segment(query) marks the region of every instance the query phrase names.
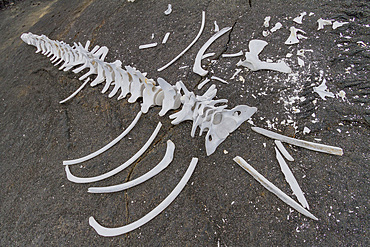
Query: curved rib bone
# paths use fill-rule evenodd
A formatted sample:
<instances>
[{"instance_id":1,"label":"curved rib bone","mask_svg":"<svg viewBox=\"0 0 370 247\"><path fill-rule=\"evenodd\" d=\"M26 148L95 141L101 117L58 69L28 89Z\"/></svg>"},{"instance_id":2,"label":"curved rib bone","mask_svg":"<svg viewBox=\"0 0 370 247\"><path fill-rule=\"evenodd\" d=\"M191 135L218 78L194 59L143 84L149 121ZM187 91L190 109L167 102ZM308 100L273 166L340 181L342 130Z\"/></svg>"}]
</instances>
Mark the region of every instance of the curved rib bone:
<instances>
[{"instance_id":1,"label":"curved rib bone","mask_svg":"<svg viewBox=\"0 0 370 247\"><path fill-rule=\"evenodd\" d=\"M148 140L140 150L133 156L123 164L116 168L108 172L98 176L92 177L88 177L86 178L74 176L70 171L68 165L65 166L66 175L68 180L77 183L87 183L99 181L105 179L114 175L118 173L123 170L129 166L143 154L148 148L154 140L158 133L162 125L160 122L159 122L156 128L149 139Z\"/></svg>"},{"instance_id":2,"label":"curved rib bone","mask_svg":"<svg viewBox=\"0 0 370 247\"><path fill-rule=\"evenodd\" d=\"M141 226L145 224L154 218L170 205L174 199L178 196L190 178L195 168L199 158L193 158L187 170L184 175L180 181L174 189L159 205L143 217L136 221L127 225L121 227L113 228L108 228L101 225L92 217L89 218L89 223L99 235L108 237L111 236L116 236L124 234L136 229Z\"/></svg>"},{"instance_id":3,"label":"curved rib bone","mask_svg":"<svg viewBox=\"0 0 370 247\"><path fill-rule=\"evenodd\" d=\"M127 135L136 124L140 118L142 114L141 110L136 116L135 118L125 131L123 132L117 137L109 143L100 149L86 156L82 157L78 159L70 160L63 161L63 165L71 165L81 163L88 160L93 158L99 155L107 150L113 146L120 141L123 137Z\"/></svg>"},{"instance_id":4,"label":"curved rib bone","mask_svg":"<svg viewBox=\"0 0 370 247\"><path fill-rule=\"evenodd\" d=\"M193 66L193 72L200 75L200 76L204 76L209 72L201 68L201 61L203 56L205 52L208 48L216 39L220 37L227 32L233 28L231 27L226 27L221 30L213 35L201 48L198 52Z\"/></svg>"},{"instance_id":5,"label":"curved rib bone","mask_svg":"<svg viewBox=\"0 0 370 247\"><path fill-rule=\"evenodd\" d=\"M164 169L172 162L174 153L175 147L174 143L170 140L168 140L167 143L167 149L165 154L162 160L155 167L145 174L139 177L138 178L128 182L116 185L104 187L90 187L87 192L94 193L105 193L118 192L133 187L146 181L158 174Z\"/></svg>"},{"instance_id":6,"label":"curved rib bone","mask_svg":"<svg viewBox=\"0 0 370 247\"><path fill-rule=\"evenodd\" d=\"M83 84L74 92L69 96L63 100L59 102L61 104L66 102L77 95L86 85L90 79L91 78L87 78Z\"/></svg>"}]
</instances>

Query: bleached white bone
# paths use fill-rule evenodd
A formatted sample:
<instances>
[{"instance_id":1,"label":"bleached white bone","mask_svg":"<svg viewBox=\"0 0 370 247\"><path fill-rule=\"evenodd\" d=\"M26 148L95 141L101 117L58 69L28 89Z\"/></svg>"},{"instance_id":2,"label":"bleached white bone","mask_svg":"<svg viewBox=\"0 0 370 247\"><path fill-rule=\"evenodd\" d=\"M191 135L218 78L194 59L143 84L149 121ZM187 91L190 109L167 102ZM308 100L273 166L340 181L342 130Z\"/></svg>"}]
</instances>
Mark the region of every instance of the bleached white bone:
<instances>
[{"instance_id":1,"label":"bleached white bone","mask_svg":"<svg viewBox=\"0 0 370 247\"><path fill-rule=\"evenodd\" d=\"M332 21L334 20L325 20L321 18L317 20L318 25L318 29L317 30L323 29L325 25L332 25Z\"/></svg>"},{"instance_id":2,"label":"bleached white bone","mask_svg":"<svg viewBox=\"0 0 370 247\"><path fill-rule=\"evenodd\" d=\"M179 108L181 105L181 101L180 99L181 95L177 92L176 87L171 85L168 83L162 78L158 78L157 82L162 90L163 94L164 95L158 95L156 100L161 101L162 108L160 112L159 111L159 116L163 116L170 110ZM158 98L162 97L162 99ZM159 102L156 103L159 104Z\"/></svg>"},{"instance_id":3,"label":"bleached white bone","mask_svg":"<svg viewBox=\"0 0 370 247\"><path fill-rule=\"evenodd\" d=\"M272 33L282 28L282 24L279 22L277 22L273 28L271 28L270 32Z\"/></svg>"},{"instance_id":4,"label":"bleached white bone","mask_svg":"<svg viewBox=\"0 0 370 247\"><path fill-rule=\"evenodd\" d=\"M110 177L118 173L123 170L129 166L143 154L148 148L154 140L158 133L162 125L160 122L159 122L156 128L148 140L144 145L137 153L124 163L118 167L108 172L98 176L92 177L79 177L75 176L71 173L68 165L65 166L65 170L67 177L68 180L72 182L79 183L87 183L99 181Z\"/></svg>"},{"instance_id":5,"label":"bleached white bone","mask_svg":"<svg viewBox=\"0 0 370 247\"><path fill-rule=\"evenodd\" d=\"M61 104L66 102L77 95L86 85L90 79L91 78L87 78L83 84L74 92L69 96L63 100L59 102Z\"/></svg>"},{"instance_id":6,"label":"bleached white bone","mask_svg":"<svg viewBox=\"0 0 370 247\"><path fill-rule=\"evenodd\" d=\"M170 205L174 199L178 196L189 180L195 168L199 158L192 158L191 162L187 170L182 178L171 193L155 208L143 217L136 221L127 225L121 227L113 228L108 228L101 225L92 217L89 218L89 223L99 235L104 236L117 236L132 231L145 224L154 218Z\"/></svg>"},{"instance_id":7,"label":"bleached white bone","mask_svg":"<svg viewBox=\"0 0 370 247\"><path fill-rule=\"evenodd\" d=\"M63 165L72 165L81 163L93 158L97 156L106 151L117 143L124 137L129 133L136 124L140 118L142 114L141 110L136 116L127 129L126 129L117 137L106 145L100 149L86 156L76 159L63 161Z\"/></svg>"},{"instance_id":8,"label":"bleached white bone","mask_svg":"<svg viewBox=\"0 0 370 247\"><path fill-rule=\"evenodd\" d=\"M141 106L141 110L143 113L147 113L150 107L155 106L156 104L156 98L158 94L162 91L161 87L157 86L155 86L156 83L152 80L148 80L147 78L143 84L144 85L143 96L143 102Z\"/></svg>"},{"instance_id":9,"label":"bleached white bone","mask_svg":"<svg viewBox=\"0 0 370 247\"><path fill-rule=\"evenodd\" d=\"M171 14L172 12L172 5L170 4L168 4L168 6L166 10L165 12L164 10L164 14L167 15Z\"/></svg>"},{"instance_id":10,"label":"bleached white bone","mask_svg":"<svg viewBox=\"0 0 370 247\"><path fill-rule=\"evenodd\" d=\"M296 210L300 213L312 219L317 220L319 219L316 217L291 198L288 196L277 187L269 181L263 176L259 173L250 165L242 158L238 156L236 156L233 160L238 164L251 175L268 190L274 194L280 199L287 204Z\"/></svg>"},{"instance_id":11,"label":"bleached white bone","mask_svg":"<svg viewBox=\"0 0 370 247\"><path fill-rule=\"evenodd\" d=\"M225 84L230 84L225 80L215 76L211 76L211 79L220 81L221 82Z\"/></svg>"},{"instance_id":12,"label":"bleached white bone","mask_svg":"<svg viewBox=\"0 0 370 247\"><path fill-rule=\"evenodd\" d=\"M270 63L261 61L258 56L259 54L264 48L268 43L266 41L260 40L251 40L249 43L249 52L246 52L245 57L246 59L243 61L239 61L236 66L243 66L248 68L253 71L262 70L264 69L269 70L273 70L285 73L291 73L291 69L290 68L286 63L282 61L277 63Z\"/></svg>"},{"instance_id":13,"label":"bleached white bone","mask_svg":"<svg viewBox=\"0 0 370 247\"><path fill-rule=\"evenodd\" d=\"M319 94L319 96L324 100L326 100L325 96L326 97L330 97L334 98L336 96L331 92L327 91L327 87L325 83L326 83L326 79L323 79L322 83L317 87L313 87L313 91Z\"/></svg>"},{"instance_id":14,"label":"bleached white bone","mask_svg":"<svg viewBox=\"0 0 370 247\"><path fill-rule=\"evenodd\" d=\"M198 52L193 66L193 72L201 76L204 76L209 72L201 68L201 61L203 56L205 52L212 43L217 39L223 35L227 32L231 30L232 27L225 27L218 32L213 35L201 48Z\"/></svg>"},{"instance_id":15,"label":"bleached white bone","mask_svg":"<svg viewBox=\"0 0 370 247\"><path fill-rule=\"evenodd\" d=\"M336 21L332 24L332 28L334 29L338 29L337 28L349 23L350 22L342 22Z\"/></svg>"},{"instance_id":16,"label":"bleached white bone","mask_svg":"<svg viewBox=\"0 0 370 247\"><path fill-rule=\"evenodd\" d=\"M263 26L265 27L269 27L269 21L272 19L270 18L272 17L268 16L264 18L264 22Z\"/></svg>"},{"instance_id":17,"label":"bleached white bone","mask_svg":"<svg viewBox=\"0 0 370 247\"><path fill-rule=\"evenodd\" d=\"M198 89L200 89L211 80L208 78L207 78L205 79L198 85Z\"/></svg>"},{"instance_id":18,"label":"bleached white bone","mask_svg":"<svg viewBox=\"0 0 370 247\"><path fill-rule=\"evenodd\" d=\"M206 138L206 151L208 156L212 154L216 149L220 143L221 143L226 139L228 135L238 128L241 124L252 116L257 110L257 108L244 105L240 105L230 110L225 110L221 112L217 112L213 114L210 122L211 124L207 133Z\"/></svg>"},{"instance_id":19,"label":"bleached white bone","mask_svg":"<svg viewBox=\"0 0 370 247\"><path fill-rule=\"evenodd\" d=\"M215 55L215 53L206 53L208 54L204 54L202 57L202 59L207 59L205 58L211 57Z\"/></svg>"},{"instance_id":20,"label":"bleached white bone","mask_svg":"<svg viewBox=\"0 0 370 247\"><path fill-rule=\"evenodd\" d=\"M277 147L279 150L288 161L294 161L294 159L285 148L283 144L282 145L281 141L277 140L275 140L275 143Z\"/></svg>"},{"instance_id":21,"label":"bleached white bone","mask_svg":"<svg viewBox=\"0 0 370 247\"><path fill-rule=\"evenodd\" d=\"M139 49L144 49L156 47L158 44L157 42L153 42L155 43L151 43L142 45L139 46Z\"/></svg>"},{"instance_id":22,"label":"bleached white bone","mask_svg":"<svg viewBox=\"0 0 370 247\"><path fill-rule=\"evenodd\" d=\"M280 166L282 173L283 173L286 180L293 192L296 196L298 200L304 208L310 209L307 201L298 183L289 167L286 163L284 159L276 147L275 146L276 157Z\"/></svg>"},{"instance_id":23,"label":"bleached white bone","mask_svg":"<svg viewBox=\"0 0 370 247\"><path fill-rule=\"evenodd\" d=\"M202 33L204 29L205 23L205 11L202 11L202 21L200 29L197 35L193 41L177 56L168 63L162 67L157 70L159 72L165 69L171 65L181 57L184 53L190 49L199 38Z\"/></svg>"},{"instance_id":24,"label":"bleached white bone","mask_svg":"<svg viewBox=\"0 0 370 247\"><path fill-rule=\"evenodd\" d=\"M299 32L306 33L303 30L295 28L293 25L291 28L290 26L290 35L286 41L285 42L286 45L290 45L299 43L299 38L306 38L305 36L297 34L297 32Z\"/></svg>"},{"instance_id":25,"label":"bleached white bone","mask_svg":"<svg viewBox=\"0 0 370 247\"><path fill-rule=\"evenodd\" d=\"M307 12L301 12L299 16L294 18L294 19L292 20L298 24L302 24L302 20L305 15L307 15Z\"/></svg>"},{"instance_id":26,"label":"bleached white bone","mask_svg":"<svg viewBox=\"0 0 370 247\"><path fill-rule=\"evenodd\" d=\"M167 143L167 147L166 152L162 160L152 169L148 172L141 176L131 181L124 183L116 185L104 187L90 187L87 192L94 193L109 193L122 191L135 186L144 182L148 180L158 174L163 170L172 162L174 153L175 147L174 143L170 140L168 140Z\"/></svg>"},{"instance_id":27,"label":"bleached white bone","mask_svg":"<svg viewBox=\"0 0 370 247\"><path fill-rule=\"evenodd\" d=\"M294 145L315 151L322 152L330 154L339 155L343 155L343 151L341 148L312 142L301 140L289 137L258 127L251 127L253 131L266 136L270 138Z\"/></svg>"},{"instance_id":28,"label":"bleached white bone","mask_svg":"<svg viewBox=\"0 0 370 247\"><path fill-rule=\"evenodd\" d=\"M170 32L167 32L164 37L162 41L162 44L165 44L167 42L170 35Z\"/></svg>"},{"instance_id":29,"label":"bleached white bone","mask_svg":"<svg viewBox=\"0 0 370 247\"><path fill-rule=\"evenodd\" d=\"M218 32L220 30L218 25L217 24L216 20L215 22L214 20L214 24L215 28L214 26L214 32Z\"/></svg>"},{"instance_id":30,"label":"bleached white bone","mask_svg":"<svg viewBox=\"0 0 370 247\"><path fill-rule=\"evenodd\" d=\"M243 51L242 50L237 53L229 54L223 54L220 56L225 57L235 57L242 56L243 55Z\"/></svg>"}]
</instances>

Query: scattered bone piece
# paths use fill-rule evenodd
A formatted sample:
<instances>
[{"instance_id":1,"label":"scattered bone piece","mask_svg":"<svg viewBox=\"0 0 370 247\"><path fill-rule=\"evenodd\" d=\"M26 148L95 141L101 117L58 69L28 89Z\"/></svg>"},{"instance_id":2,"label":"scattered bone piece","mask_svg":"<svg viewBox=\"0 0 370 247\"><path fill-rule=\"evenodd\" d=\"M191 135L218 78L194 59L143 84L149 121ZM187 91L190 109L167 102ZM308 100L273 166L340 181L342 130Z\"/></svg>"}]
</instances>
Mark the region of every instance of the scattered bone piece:
<instances>
[{"instance_id":1,"label":"scattered bone piece","mask_svg":"<svg viewBox=\"0 0 370 247\"><path fill-rule=\"evenodd\" d=\"M210 81L210 80L211 79L207 78L201 82L198 86L198 89L201 89L204 85Z\"/></svg>"},{"instance_id":2,"label":"scattered bone piece","mask_svg":"<svg viewBox=\"0 0 370 247\"><path fill-rule=\"evenodd\" d=\"M304 208L310 209L307 201L298 183L289 167L280 153L277 148L275 148L276 156L277 159L281 169L284 175L286 180L293 192L296 196L298 200Z\"/></svg>"},{"instance_id":3,"label":"scattered bone piece","mask_svg":"<svg viewBox=\"0 0 370 247\"><path fill-rule=\"evenodd\" d=\"M242 56L243 55L243 51L241 50L240 52L231 54L222 54L222 57L235 57Z\"/></svg>"},{"instance_id":4,"label":"scattered bone piece","mask_svg":"<svg viewBox=\"0 0 370 247\"><path fill-rule=\"evenodd\" d=\"M236 71L230 79L231 80L235 79L235 77L243 70L241 69L235 69Z\"/></svg>"},{"instance_id":5,"label":"scattered bone piece","mask_svg":"<svg viewBox=\"0 0 370 247\"><path fill-rule=\"evenodd\" d=\"M170 35L170 32L167 32L164 37L162 41L162 44L165 44L167 41Z\"/></svg>"},{"instance_id":6,"label":"scattered bone piece","mask_svg":"<svg viewBox=\"0 0 370 247\"><path fill-rule=\"evenodd\" d=\"M299 38L307 38L303 36L298 36L297 33L298 32L306 33L302 30L300 29L296 29L293 25L291 28L290 26L290 32L291 32L289 37L288 38L285 42L286 45L290 45L299 43Z\"/></svg>"},{"instance_id":7,"label":"scattered bone piece","mask_svg":"<svg viewBox=\"0 0 370 247\"><path fill-rule=\"evenodd\" d=\"M249 52L246 52L245 57L246 59L243 61L239 61L236 66L243 66L248 68L253 71L262 70L262 69L273 70L285 73L291 73L291 70L289 66L284 62L273 63L263 62L258 58L259 53L261 52L268 43L266 41L260 40L251 40L249 43Z\"/></svg>"},{"instance_id":8,"label":"scattered bone piece","mask_svg":"<svg viewBox=\"0 0 370 247\"><path fill-rule=\"evenodd\" d=\"M342 98L343 102L346 98L346 94L345 91L341 90L335 95L338 97Z\"/></svg>"},{"instance_id":9,"label":"scattered bone piece","mask_svg":"<svg viewBox=\"0 0 370 247\"><path fill-rule=\"evenodd\" d=\"M302 20L305 15L307 15L307 13L305 12L301 12L299 16L294 18L293 21L297 23L298 24L302 24Z\"/></svg>"},{"instance_id":10,"label":"scattered bone piece","mask_svg":"<svg viewBox=\"0 0 370 247\"><path fill-rule=\"evenodd\" d=\"M271 33L267 30L264 30L262 33L263 36L266 37Z\"/></svg>"},{"instance_id":11,"label":"scattered bone piece","mask_svg":"<svg viewBox=\"0 0 370 247\"><path fill-rule=\"evenodd\" d=\"M308 16L313 16L315 14L312 12L310 12Z\"/></svg>"},{"instance_id":12,"label":"scattered bone piece","mask_svg":"<svg viewBox=\"0 0 370 247\"><path fill-rule=\"evenodd\" d=\"M281 141L277 140L275 140L275 143L279 150L288 161L294 161L294 159L285 148L283 144L282 145Z\"/></svg>"},{"instance_id":13,"label":"scattered bone piece","mask_svg":"<svg viewBox=\"0 0 370 247\"><path fill-rule=\"evenodd\" d=\"M279 22L277 22L273 28L271 28L270 32L271 30L271 34L272 33L282 28L282 24Z\"/></svg>"},{"instance_id":14,"label":"scattered bone piece","mask_svg":"<svg viewBox=\"0 0 370 247\"><path fill-rule=\"evenodd\" d=\"M214 21L214 27L215 25L214 32L219 32L219 26L218 26L216 21Z\"/></svg>"},{"instance_id":15,"label":"scattered bone piece","mask_svg":"<svg viewBox=\"0 0 370 247\"><path fill-rule=\"evenodd\" d=\"M287 53L286 56L288 58L292 57L294 55L291 53Z\"/></svg>"},{"instance_id":16,"label":"scattered bone piece","mask_svg":"<svg viewBox=\"0 0 370 247\"><path fill-rule=\"evenodd\" d=\"M298 50L297 51L297 56L301 56L305 57L305 52L313 52L313 50L311 49L300 49Z\"/></svg>"},{"instance_id":17,"label":"scattered bone piece","mask_svg":"<svg viewBox=\"0 0 370 247\"><path fill-rule=\"evenodd\" d=\"M228 82L218 77L214 76L212 76L211 79L220 81L221 82L225 84L230 84Z\"/></svg>"},{"instance_id":18,"label":"scattered bone piece","mask_svg":"<svg viewBox=\"0 0 370 247\"><path fill-rule=\"evenodd\" d=\"M71 160L67 160L63 161L63 165L72 165L81 163L93 158L97 156L106 151L117 143L125 136L129 133L136 124L140 118L142 114L142 113L140 110L139 112L131 123L126 130L125 130L117 137L109 143L100 149L86 156L76 159Z\"/></svg>"},{"instance_id":19,"label":"scattered bone piece","mask_svg":"<svg viewBox=\"0 0 370 247\"><path fill-rule=\"evenodd\" d=\"M184 175L180 181L174 189L159 205L143 217L136 221L127 225L121 227L113 228L108 228L101 225L92 217L89 218L89 224L96 230L99 235L108 237L109 236L116 236L132 231L145 224L154 218L170 205L174 199L178 196L190 178L195 168L199 158L193 158L187 170Z\"/></svg>"},{"instance_id":20,"label":"scattered bone piece","mask_svg":"<svg viewBox=\"0 0 370 247\"><path fill-rule=\"evenodd\" d=\"M78 89L65 99L59 102L61 104L66 102L77 95L86 85L90 79L91 78L87 78L85 81Z\"/></svg>"},{"instance_id":21,"label":"scattered bone piece","mask_svg":"<svg viewBox=\"0 0 370 247\"><path fill-rule=\"evenodd\" d=\"M206 53L208 54L204 54L202 57L202 59L207 59L205 58L211 57L215 55L215 53Z\"/></svg>"},{"instance_id":22,"label":"scattered bone piece","mask_svg":"<svg viewBox=\"0 0 370 247\"><path fill-rule=\"evenodd\" d=\"M168 4L168 7L166 11L163 12L165 13L163 14L168 15L172 13L172 5L170 4Z\"/></svg>"},{"instance_id":23,"label":"scattered bone piece","mask_svg":"<svg viewBox=\"0 0 370 247\"><path fill-rule=\"evenodd\" d=\"M304 60L300 59L302 58L297 57L298 63L299 66L302 67L305 65Z\"/></svg>"},{"instance_id":24,"label":"scattered bone piece","mask_svg":"<svg viewBox=\"0 0 370 247\"><path fill-rule=\"evenodd\" d=\"M334 29L338 29L337 28L349 23L350 22L340 22L336 21L332 24L332 28Z\"/></svg>"},{"instance_id":25,"label":"scattered bone piece","mask_svg":"<svg viewBox=\"0 0 370 247\"><path fill-rule=\"evenodd\" d=\"M88 190L89 193L109 193L122 191L135 186L144 182L148 180L158 174L164 169L172 162L173 158L175 147L174 143L170 140L168 140L167 143L167 147L166 152L162 160L152 169L148 172L141 176L131 181L116 185L104 187L90 187Z\"/></svg>"},{"instance_id":26,"label":"scattered bone piece","mask_svg":"<svg viewBox=\"0 0 370 247\"><path fill-rule=\"evenodd\" d=\"M263 26L265 27L269 27L269 21L272 19L270 18L272 17L268 16L266 17L265 17Z\"/></svg>"},{"instance_id":27,"label":"scattered bone piece","mask_svg":"<svg viewBox=\"0 0 370 247\"><path fill-rule=\"evenodd\" d=\"M184 53L190 49L199 38L203 31L205 24L205 11L202 11L202 21L200 29L196 37L195 38L181 53L168 63L162 67L156 70L159 71L159 72L165 69L171 65L181 57Z\"/></svg>"},{"instance_id":28,"label":"scattered bone piece","mask_svg":"<svg viewBox=\"0 0 370 247\"><path fill-rule=\"evenodd\" d=\"M162 125L160 122L159 122L156 128L148 140L140 150L126 162L118 167L108 172L98 176L92 177L79 177L75 176L70 172L69 167L68 165L65 166L66 176L67 174L67 179L72 182L79 183L87 183L99 181L105 179L114 175L118 173L123 170L129 166L143 154L148 148L154 140L158 133Z\"/></svg>"},{"instance_id":29,"label":"scattered bone piece","mask_svg":"<svg viewBox=\"0 0 370 247\"><path fill-rule=\"evenodd\" d=\"M322 82L318 87L313 87L313 91L319 94L320 97L324 100L326 100L325 96L326 97L330 97L334 98L336 96L331 92L325 90L327 90L326 81L324 78Z\"/></svg>"},{"instance_id":30,"label":"scattered bone piece","mask_svg":"<svg viewBox=\"0 0 370 247\"><path fill-rule=\"evenodd\" d=\"M213 35L201 48L198 52L193 66L193 72L201 76L204 76L209 72L201 68L201 61L204 53L211 44L217 39L223 35L227 32L231 30L231 27L226 27L221 30Z\"/></svg>"},{"instance_id":31,"label":"scattered bone piece","mask_svg":"<svg viewBox=\"0 0 370 247\"><path fill-rule=\"evenodd\" d=\"M303 130L303 134L308 134L312 131L307 127L305 126Z\"/></svg>"},{"instance_id":32,"label":"scattered bone piece","mask_svg":"<svg viewBox=\"0 0 370 247\"><path fill-rule=\"evenodd\" d=\"M343 151L341 148L332 146L325 145L297 139L285 136L265 129L258 127L251 127L253 131L266 136L273 139L277 140L297 146L305 148L310 150L332 154L341 156L343 155Z\"/></svg>"},{"instance_id":33,"label":"scattered bone piece","mask_svg":"<svg viewBox=\"0 0 370 247\"><path fill-rule=\"evenodd\" d=\"M139 46L139 49L145 49L155 47L158 45L155 41L155 43L146 44L142 45Z\"/></svg>"},{"instance_id":34,"label":"scattered bone piece","mask_svg":"<svg viewBox=\"0 0 370 247\"><path fill-rule=\"evenodd\" d=\"M274 194L280 199L287 204L299 212L308 217L315 220L319 220L316 217L291 198L288 196L278 188L259 173L250 165L242 158L238 156L236 156L233 160L238 164L251 175L268 190Z\"/></svg>"},{"instance_id":35,"label":"scattered bone piece","mask_svg":"<svg viewBox=\"0 0 370 247\"><path fill-rule=\"evenodd\" d=\"M321 18L317 20L318 24L318 28L317 30L323 29L325 25L332 25L332 21L334 20L325 20Z\"/></svg>"}]
</instances>

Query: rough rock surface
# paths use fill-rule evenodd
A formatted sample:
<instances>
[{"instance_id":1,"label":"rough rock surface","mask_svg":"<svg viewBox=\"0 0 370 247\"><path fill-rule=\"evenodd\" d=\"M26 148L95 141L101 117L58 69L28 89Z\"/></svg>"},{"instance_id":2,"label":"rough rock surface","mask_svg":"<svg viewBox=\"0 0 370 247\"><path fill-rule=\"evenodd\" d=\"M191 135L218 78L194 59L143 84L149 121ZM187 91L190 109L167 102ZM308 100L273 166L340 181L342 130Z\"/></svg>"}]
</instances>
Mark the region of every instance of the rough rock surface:
<instances>
[{"instance_id":1,"label":"rough rock surface","mask_svg":"<svg viewBox=\"0 0 370 247\"><path fill-rule=\"evenodd\" d=\"M369 117L369 1L298 1L274 0L250 1L171 1L173 11L169 16L163 15L169 1L93 1L28 1L24 0L0 10L0 154L0 246L7 246L310 246L369 246L369 236ZM342 157L318 153L300 148L286 146L296 160L289 164L307 198L312 213L320 219L315 222L290 209L231 160L237 155L242 156L262 174L294 199L275 158L273 141L251 131L249 123L243 123L209 158L205 154L203 137L190 138L191 122L172 126L168 115L158 117L159 108L152 108L124 140L102 155L83 164L71 168L74 174L85 177L101 174L124 162L142 146L160 120L164 125L153 146L133 165L116 176L92 185L111 185L134 179L154 167L164 154L167 140L171 139L176 145L174 161L168 168L147 182L124 192L100 195L87 193L88 184L74 184L66 180L62 160L79 157L95 150L114 138L130 123L140 108L139 103L130 104L125 100L118 101L100 93L102 86L86 88L65 105L57 104L81 84L76 73L59 71L45 56L33 53L36 49L23 43L19 37L24 32L32 32L70 43L92 41L92 45L105 45L110 49L106 61L120 60L137 68L152 78L162 77L172 83L181 80L198 94L206 91L195 89L202 79L191 71L197 51L213 35L214 21L221 27L232 26L232 31L215 42L207 51L217 53L211 60L203 59L203 65L211 74L227 80L229 84L212 81L217 85L219 98L228 98L230 108L240 104L255 106L259 109L252 119L255 125L284 133L296 126L295 137L303 139L341 147L345 151ZM88 224L89 215L107 227L123 226L142 217L162 201L178 183L192 158L199 157L199 163L187 186L171 205L151 222L125 235L109 238L100 237ZM239 58L223 58L220 54L247 51L249 40L258 38L269 42L260 56L261 60L271 59L277 61L292 53L286 61L294 71L291 75L270 71L249 72L245 69L232 79ZM206 26L200 40L177 62L161 73L156 70L172 59L193 40L199 30L202 10L206 10ZM330 91L336 94L342 90L347 94L344 100L339 97L323 100L311 89L320 84L320 70ZM293 46L284 45L291 25L304 30L308 38ZM320 18L350 22L334 31L328 26L318 32L316 20ZM270 28L280 20L283 28L263 38L263 19L271 15ZM138 45L154 42L160 43L166 32L171 32L168 42L151 49L139 50ZM298 49L313 49L305 52L305 66L299 67L296 54ZM315 14L304 16L302 26L291 20L304 11ZM312 131L303 136L303 127L307 127Z\"/></svg>"}]
</instances>

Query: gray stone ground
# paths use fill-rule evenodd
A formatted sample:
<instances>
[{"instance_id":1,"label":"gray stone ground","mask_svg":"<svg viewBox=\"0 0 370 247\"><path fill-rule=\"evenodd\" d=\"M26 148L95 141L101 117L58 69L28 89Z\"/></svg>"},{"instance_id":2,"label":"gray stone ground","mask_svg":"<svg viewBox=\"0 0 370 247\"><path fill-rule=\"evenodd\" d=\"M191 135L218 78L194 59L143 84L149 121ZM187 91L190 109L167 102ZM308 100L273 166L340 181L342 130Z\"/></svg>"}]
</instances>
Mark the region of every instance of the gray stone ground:
<instances>
[{"instance_id":1,"label":"gray stone ground","mask_svg":"<svg viewBox=\"0 0 370 247\"><path fill-rule=\"evenodd\" d=\"M369 106L369 3L365 1L311 1L253 0L250 8L248 1L150 1L136 0L133 4L126 1L67 1L56 0L52 1L21 1L0 11L0 98L1 104L0 149L1 153L0 174L0 246L240 246L369 246L369 241ZM228 86L214 81L218 89L218 97L229 99L229 107L244 104L257 107L258 111L252 118L255 125L268 128L268 120L278 132L287 132L289 125L280 122L291 118L297 127L296 137L312 141L318 138L325 144L340 146L345 151L342 157L319 153L295 147L287 147L296 160L289 164L306 195L312 213L319 218L318 222L309 219L292 210L264 188L231 160L237 155L242 156L271 181L294 198L275 160L273 141L251 131L249 123L245 123L222 143L214 154L206 157L204 147L204 137L190 138L191 121L172 127L168 116L158 117L159 108L152 108L124 140L102 155L80 166L72 167L72 172L80 176L91 176L103 173L124 162L141 147L160 120L164 125L152 147L133 165L118 175L93 185L110 185L134 179L154 167L164 154L166 142L170 138L176 145L175 158L170 166L156 177L141 185L118 194L87 194L88 184L74 184L66 180L62 160L79 157L95 150L117 136L132 120L140 108L140 103L128 104L126 100L116 101L100 93L102 86L85 89L67 104L61 105L57 102L66 97L80 85L79 75L60 71L50 63L46 57L34 53L35 48L24 44L19 37L24 31L41 34L70 43L91 40L93 45L106 45L110 50L106 61L120 60L125 64L132 64L152 78L163 77L171 83L181 80L198 94L206 91L195 89L201 78L193 73L191 69L197 51L213 33L214 21L221 27L233 26L232 31L218 40L207 50L215 52L214 63L204 60L203 65L211 74L229 80ZM162 213L147 224L125 235L109 238L100 237L88 224L88 216L94 216L101 224L111 227L125 225L142 217L162 201L178 183L192 158L199 157L199 163L188 184L177 199ZM255 38L263 39L270 43L260 55L263 60L270 58L276 61L290 52L294 55L287 60L294 72L293 76L271 71L249 72L245 69L239 74L246 80L232 79L239 58L221 58L221 54L248 50L248 42ZM173 58L193 40L199 30L202 10L206 10L206 27L199 41L175 64L160 73L156 70ZM312 92L312 87L319 84L320 69L324 72L329 90L336 93L343 89L347 99L329 98L325 102ZM305 30L308 38L293 46L283 45L292 25ZM334 31L328 26L318 32L316 21L319 17L351 22ZM268 37L262 37L264 16L271 16L271 24L281 21L284 27ZM139 50L137 45L161 41L165 32L172 32L168 43L152 49ZM304 54L305 67L298 67L296 51L301 48L314 50ZM303 25L293 24L292 18L304 11L313 12L313 16L305 16ZM303 97L307 99L283 106L293 96ZM163 14L170 2L174 10L168 17ZM309 134L303 136L302 131L305 126L312 130Z\"/></svg>"}]
</instances>

